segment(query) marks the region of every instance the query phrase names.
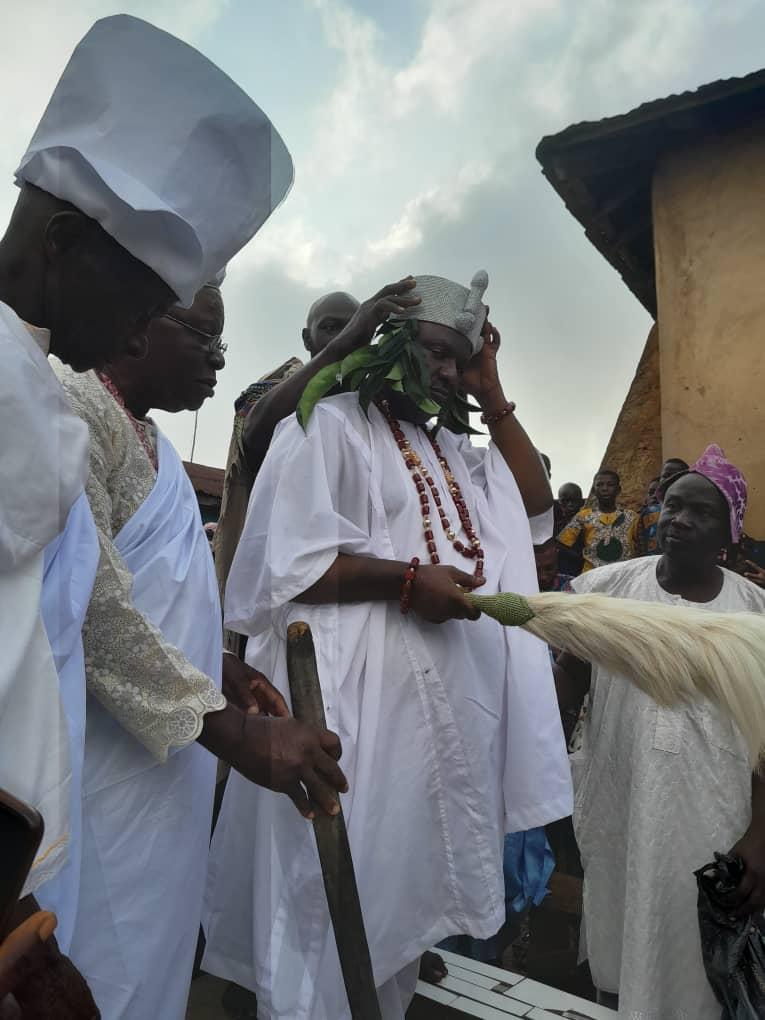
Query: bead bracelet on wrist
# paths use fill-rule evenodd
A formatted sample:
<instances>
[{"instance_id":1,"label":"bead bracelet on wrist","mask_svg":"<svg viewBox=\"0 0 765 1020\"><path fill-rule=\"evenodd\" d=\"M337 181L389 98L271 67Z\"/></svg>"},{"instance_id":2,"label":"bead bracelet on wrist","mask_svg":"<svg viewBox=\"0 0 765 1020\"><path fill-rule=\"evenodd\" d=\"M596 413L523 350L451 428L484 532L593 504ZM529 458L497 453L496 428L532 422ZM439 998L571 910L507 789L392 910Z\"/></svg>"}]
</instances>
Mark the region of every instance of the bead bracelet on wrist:
<instances>
[{"instance_id":1,"label":"bead bracelet on wrist","mask_svg":"<svg viewBox=\"0 0 765 1020\"><path fill-rule=\"evenodd\" d=\"M516 406L515 402L510 401L499 411L490 413L486 412L482 413L480 420L482 424L489 425L497 424L507 416L511 414L516 410Z\"/></svg>"},{"instance_id":2,"label":"bead bracelet on wrist","mask_svg":"<svg viewBox=\"0 0 765 1020\"><path fill-rule=\"evenodd\" d=\"M405 573L401 588L400 599L400 610L402 615L406 615L409 611L411 598L411 592L420 562L419 557L413 557Z\"/></svg>"}]
</instances>

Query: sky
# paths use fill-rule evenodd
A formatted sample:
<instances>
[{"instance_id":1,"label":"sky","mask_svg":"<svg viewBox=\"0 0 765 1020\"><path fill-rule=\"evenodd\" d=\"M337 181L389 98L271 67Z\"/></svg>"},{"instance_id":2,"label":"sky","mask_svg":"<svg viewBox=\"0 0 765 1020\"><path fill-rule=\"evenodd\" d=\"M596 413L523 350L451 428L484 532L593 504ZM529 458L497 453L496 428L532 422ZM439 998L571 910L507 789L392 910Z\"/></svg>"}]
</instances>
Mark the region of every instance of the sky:
<instances>
[{"instance_id":1,"label":"sky","mask_svg":"<svg viewBox=\"0 0 765 1020\"><path fill-rule=\"evenodd\" d=\"M199 413L195 461L223 467L230 437L234 399L245 386L303 349L300 334L310 302L328 290L348 290L361 300L410 272L443 275L467 284L477 268L488 270L491 318L502 334L500 365L505 390L534 443L552 458L554 487L572 479L586 487L601 460L652 323L616 273L595 250L540 171L533 152L540 138L576 122L620 114L648 100L761 68L765 5L757 0L640 0L384 0L140 0L117 7L101 0L27 0L4 5L0 41L0 114L4 128L0 149L0 223L7 221L16 197L12 175L73 47L96 18L122 11L144 17L199 48L241 85L270 116L292 153L297 175L291 194L230 267L224 289L228 354L215 396ZM184 459L190 457L194 415L156 415Z\"/></svg>"}]
</instances>

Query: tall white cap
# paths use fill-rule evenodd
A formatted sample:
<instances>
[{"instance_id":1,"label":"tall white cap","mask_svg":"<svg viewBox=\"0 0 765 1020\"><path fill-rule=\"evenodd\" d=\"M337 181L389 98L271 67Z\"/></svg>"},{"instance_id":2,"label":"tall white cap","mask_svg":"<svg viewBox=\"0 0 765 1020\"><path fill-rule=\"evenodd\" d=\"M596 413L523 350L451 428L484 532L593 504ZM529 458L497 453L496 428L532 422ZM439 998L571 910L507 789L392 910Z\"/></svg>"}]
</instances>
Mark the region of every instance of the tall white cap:
<instances>
[{"instance_id":1,"label":"tall white cap","mask_svg":"<svg viewBox=\"0 0 765 1020\"><path fill-rule=\"evenodd\" d=\"M129 252L156 272L188 307L198 289L216 274L253 236L291 189L293 164L285 144L263 111L223 72L192 47L140 19L121 14L97 21L73 52L16 173L16 183L28 182L71 204L95 220Z\"/></svg>"}]
</instances>

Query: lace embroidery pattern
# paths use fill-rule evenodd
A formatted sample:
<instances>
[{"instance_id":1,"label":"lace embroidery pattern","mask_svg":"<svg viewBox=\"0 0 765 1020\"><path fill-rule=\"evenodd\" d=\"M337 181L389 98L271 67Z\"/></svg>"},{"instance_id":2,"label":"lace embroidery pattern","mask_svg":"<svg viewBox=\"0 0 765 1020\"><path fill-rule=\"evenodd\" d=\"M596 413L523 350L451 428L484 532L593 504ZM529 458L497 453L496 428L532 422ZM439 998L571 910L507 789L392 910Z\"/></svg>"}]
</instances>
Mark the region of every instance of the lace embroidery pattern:
<instances>
[{"instance_id":1,"label":"lace embroidery pattern","mask_svg":"<svg viewBox=\"0 0 765 1020\"><path fill-rule=\"evenodd\" d=\"M149 430L154 426L150 419L140 419L134 416L128 408L122 395L115 384L107 374L99 372L98 377L106 389L120 405L133 428L149 458L155 471L158 471L158 461L156 441L156 434Z\"/></svg>"},{"instance_id":2,"label":"lace embroidery pattern","mask_svg":"<svg viewBox=\"0 0 765 1020\"><path fill-rule=\"evenodd\" d=\"M87 492L98 530L101 552L94 589L83 633L88 689L108 711L159 760L165 760L171 747L188 745L200 735L206 712L223 710L227 702L212 680L193 666L178 649L166 642L160 632L131 604L132 577L112 540L152 491L157 476L145 448L124 410L93 372L77 375L66 368L58 373L76 413L88 423L91 439L91 471ZM149 422L146 434L156 455L156 428Z\"/></svg>"}]
</instances>

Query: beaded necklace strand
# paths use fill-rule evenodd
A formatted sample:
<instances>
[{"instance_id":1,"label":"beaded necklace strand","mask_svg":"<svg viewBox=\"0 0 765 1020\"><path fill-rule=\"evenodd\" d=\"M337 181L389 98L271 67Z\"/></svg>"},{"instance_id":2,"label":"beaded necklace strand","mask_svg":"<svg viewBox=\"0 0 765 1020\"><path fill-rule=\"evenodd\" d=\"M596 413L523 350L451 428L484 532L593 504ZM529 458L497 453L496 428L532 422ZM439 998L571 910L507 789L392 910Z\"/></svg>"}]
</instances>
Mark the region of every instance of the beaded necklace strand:
<instances>
[{"instance_id":1,"label":"beaded necklace strand","mask_svg":"<svg viewBox=\"0 0 765 1020\"><path fill-rule=\"evenodd\" d=\"M386 419L418 492L425 538L431 563L435 565L440 563L433 532L430 502L431 498L438 512L443 530L456 552L469 559L475 559L474 577L483 577L485 556L482 546L473 526L462 492L438 443L431 431L423 426L423 430L431 445L440 465L461 524L470 544L466 545L458 539L442 505L441 495L428 469L406 438L400 423L391 413L389 403L385 400L380 400L377 405Z\"/></svg>"},{"instance_id":2,"label":"beaded necklace strand","mask_svg":"<svg viewBox=\"0 0 765 1020\"><path fill-rule=\"evenodd\" d=\"M147 433L147 422L136 418L127 407L124 398L115 384L107 374L99 371L97 374L99 379L110 394L124 411L155 470L158 471L158 458L156 450Z\"/></svg>"}]
</instances>

